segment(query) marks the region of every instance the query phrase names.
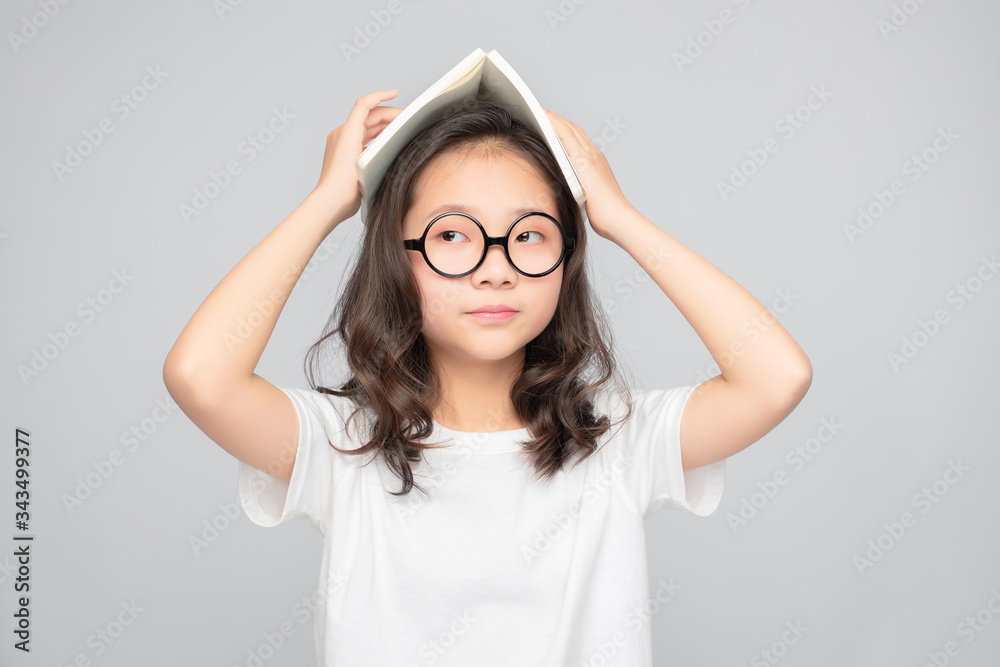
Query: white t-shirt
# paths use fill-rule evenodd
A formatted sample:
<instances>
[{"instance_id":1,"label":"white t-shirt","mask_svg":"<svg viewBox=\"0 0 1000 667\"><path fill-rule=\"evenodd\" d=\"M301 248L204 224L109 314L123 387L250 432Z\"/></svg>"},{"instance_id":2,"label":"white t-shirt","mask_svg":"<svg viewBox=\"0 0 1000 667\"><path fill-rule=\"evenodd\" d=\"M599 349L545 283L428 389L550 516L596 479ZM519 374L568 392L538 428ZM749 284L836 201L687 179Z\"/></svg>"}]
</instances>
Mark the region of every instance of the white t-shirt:
<instances>
[{"instance_id":1,"label":"white t-shirt","mask_svg":"<svg viewBox=\"0 0 1000 667\"><path fill-rule=\"evenodd\" d=\"M349 400L302 388L282 388L294 404L300 423L300 442L290 484L239 462L239 497L249 520L266 528L305 516L324 536L319 588L323 592L315 615L315 642L319 667L515 666L520 667L652 667L649 614L643 610L652 598L673 592L649 590L643 518L666 505L704 516L716 511L724 487L725 460L686 472L682 471L679 438L681 412L694 385L663 390L633 391L634 411L630 421L614 427L599 441L601 448L582 462L576 456L548 483L533 481L517 441L529 438L527 429L480 433L454 431L437 424L428 442L449 442L448 449L428 450L412 468L427 497L414 488L406 497L391 496L402 484L379 457L340 454L327 443L351 450L365 443L356 436L363 415L359 414L345 433L345 421L354 408ZM618 390L607 387L594 400L598 413L618 417L623 406Z\"/></svg>"}]
</instances>

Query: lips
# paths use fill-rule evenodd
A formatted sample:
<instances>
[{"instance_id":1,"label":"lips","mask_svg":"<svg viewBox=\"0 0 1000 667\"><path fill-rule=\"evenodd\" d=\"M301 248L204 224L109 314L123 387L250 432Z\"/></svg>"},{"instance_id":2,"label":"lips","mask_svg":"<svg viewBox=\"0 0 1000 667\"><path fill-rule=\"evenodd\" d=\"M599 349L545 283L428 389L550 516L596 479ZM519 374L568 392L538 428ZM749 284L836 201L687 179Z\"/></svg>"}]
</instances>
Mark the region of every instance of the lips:
<instances>
[{"instance_id":1,"label":"lips","mask_svg":"<svg viewBox=\"0 0 1000 667\"><path fill-rule=\"evenodd\" d=\"M469 312L470 314L477 313L491 313L514 312L518 312L511 307L504 304L499 304L497 305L491 305L483 306L475 310Z\"/></svg>"}]
</instances>

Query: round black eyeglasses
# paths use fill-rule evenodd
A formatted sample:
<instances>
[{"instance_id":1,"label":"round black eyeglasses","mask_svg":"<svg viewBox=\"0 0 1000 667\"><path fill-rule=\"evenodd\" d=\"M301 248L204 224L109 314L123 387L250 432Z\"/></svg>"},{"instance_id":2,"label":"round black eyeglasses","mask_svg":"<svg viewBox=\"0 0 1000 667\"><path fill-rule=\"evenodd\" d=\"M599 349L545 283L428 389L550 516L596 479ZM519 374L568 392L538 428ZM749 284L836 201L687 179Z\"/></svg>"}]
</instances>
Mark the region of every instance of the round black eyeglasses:
<instances>
[{"instance_id":1,"label":"round black eyeglasses","mask_svg":"<svg viewBox=\"0 0 1000 667\"><path fill-rule=\"evenodd\" d=\"M485 259L488 250L493 244L502 246L508 261L517 272L528 277L541 277L554 271L575 246L575 240L567 237L556 219L544 212L528 212L516 219L503 237L489 237L480 222L470 215L459 212L446 212L432 219L420 238L403 240L403 248L420 251L429 267L442 276L453 278L463 277L477 270Z\"/></svg>"}]
</instances>

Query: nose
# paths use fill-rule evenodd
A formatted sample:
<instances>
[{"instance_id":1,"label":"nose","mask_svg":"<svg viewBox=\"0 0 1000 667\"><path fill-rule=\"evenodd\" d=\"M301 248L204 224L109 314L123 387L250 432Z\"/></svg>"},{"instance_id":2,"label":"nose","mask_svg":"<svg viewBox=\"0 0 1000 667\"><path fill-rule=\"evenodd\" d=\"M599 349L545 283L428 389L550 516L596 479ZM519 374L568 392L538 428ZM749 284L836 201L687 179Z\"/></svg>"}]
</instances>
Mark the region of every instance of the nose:
<instances>
[{"instance_id":1,"label":"nose","mask_svg":"<svg viewBox=\"0 0 1000 667\"><path fill-rule=\"evenodd\" d=\"M488 249L481 265L473 274L477 282L491 282L495 284L515 281L518 274L508 260L503 247L499 245L493 245Z\"/></svg>"}]
</instances>

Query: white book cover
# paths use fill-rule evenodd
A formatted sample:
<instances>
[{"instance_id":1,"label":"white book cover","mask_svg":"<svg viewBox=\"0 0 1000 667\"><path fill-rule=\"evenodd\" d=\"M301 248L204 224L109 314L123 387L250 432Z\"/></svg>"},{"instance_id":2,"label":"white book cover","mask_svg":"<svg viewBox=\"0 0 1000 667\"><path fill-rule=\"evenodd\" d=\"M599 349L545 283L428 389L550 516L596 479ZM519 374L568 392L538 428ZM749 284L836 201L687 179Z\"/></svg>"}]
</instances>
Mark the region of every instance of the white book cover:
<instances>
[{"instance_id":1,"label":"white book cover","mask_svg":"<svg viewBox=\"0 0 1000 667\"><path fill-rule=\"evenodd\" d=\"M582 220L586 221L585 192L566 152L544 110L524 82L495 49L487 53L477 48L414 100L363 150L356 163L361 195L360 210L362 221L366 221L369 202L381 183L393 160L418 133L445 115L448 111L468 100L488 100L502 105L516 118L530 127L543 138L552 151L579 207Z\"/></svg>"}]
</instances>

